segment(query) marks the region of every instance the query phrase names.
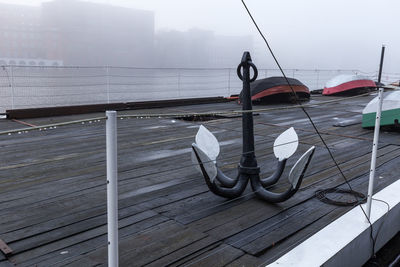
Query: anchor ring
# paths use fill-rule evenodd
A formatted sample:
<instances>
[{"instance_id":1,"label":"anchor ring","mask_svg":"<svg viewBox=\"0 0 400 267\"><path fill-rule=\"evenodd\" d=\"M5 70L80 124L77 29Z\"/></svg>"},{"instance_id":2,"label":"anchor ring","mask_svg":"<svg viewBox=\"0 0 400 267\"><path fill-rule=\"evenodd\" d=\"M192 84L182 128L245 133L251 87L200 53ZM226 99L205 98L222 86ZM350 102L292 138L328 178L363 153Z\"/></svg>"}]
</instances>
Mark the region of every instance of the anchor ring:
<instances>
[{"instance_id":1,"label":"anchor ring","mask_svg":"<svg viewBox=\"0 0 400 267\"><path fill-rule=\"evenodd\" d=\"M254 74L252 78L250 79L250 83L256 80L258 76L258 70L256 66L253 63L249 62L243 62L239 64L237 68L237 74L241 81L242 80L243 82L243 77L241 71L241 67L245 67L243 66L247 63L253 70Z\"/></svg>"}]
</instances>

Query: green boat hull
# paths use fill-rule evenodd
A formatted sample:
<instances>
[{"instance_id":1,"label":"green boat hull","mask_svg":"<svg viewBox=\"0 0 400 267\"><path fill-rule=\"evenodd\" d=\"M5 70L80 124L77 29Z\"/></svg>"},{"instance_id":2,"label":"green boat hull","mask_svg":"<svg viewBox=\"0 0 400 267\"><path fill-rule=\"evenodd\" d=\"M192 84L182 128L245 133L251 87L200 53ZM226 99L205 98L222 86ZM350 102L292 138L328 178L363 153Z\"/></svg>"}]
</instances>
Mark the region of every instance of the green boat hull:
<instances>
[{"instance_id":1,"label":"green boat hull","mask_svg":"<svg viewBox=\"0 0 400 267\"><path fill-rule=\"evenodd\" d=\"M396 109L394 109L382 111L380 125L383 126L395 125L396 124L400 121L400 108ZM362 127L365 128L373 127L375 126L376 112L372 112L374 113L369 113L363 114L362 119Z\"/></svg>"}]
</instances>

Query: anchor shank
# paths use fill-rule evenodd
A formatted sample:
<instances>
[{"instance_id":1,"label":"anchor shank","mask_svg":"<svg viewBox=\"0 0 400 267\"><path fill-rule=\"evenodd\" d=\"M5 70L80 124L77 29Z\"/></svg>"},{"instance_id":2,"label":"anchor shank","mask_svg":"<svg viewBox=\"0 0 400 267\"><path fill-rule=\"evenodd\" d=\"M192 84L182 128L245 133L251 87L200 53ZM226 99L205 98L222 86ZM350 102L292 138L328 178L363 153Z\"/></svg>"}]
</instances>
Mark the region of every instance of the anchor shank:
<instances>
[{"instance_id":1,"label":"anchor shank","mask_svg":"<svg viewBox=\"0 0 400 267\"><path fill-rule=\"evenodd\" d=\"M252 112L247 113L242 113L242 126L243 136L243 153L240 164L244 167L257 167L257 163L256 158L254 151L254 135L253 120L253 116ZM252 110L251 94L250 89L250 68L251 58L249 53L245 52L242 59L243 73L243 87L242 110Z\"/></svg>"}]
</instances>

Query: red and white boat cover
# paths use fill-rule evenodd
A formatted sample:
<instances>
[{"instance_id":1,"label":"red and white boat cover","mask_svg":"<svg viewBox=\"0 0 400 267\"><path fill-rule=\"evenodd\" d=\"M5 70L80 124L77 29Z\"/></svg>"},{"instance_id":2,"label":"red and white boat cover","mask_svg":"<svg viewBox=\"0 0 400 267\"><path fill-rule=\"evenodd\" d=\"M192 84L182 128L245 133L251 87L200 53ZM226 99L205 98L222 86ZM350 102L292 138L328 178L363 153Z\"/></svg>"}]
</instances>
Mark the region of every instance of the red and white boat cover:
<instances>
[{"instance_id":1,"label":"red and white boat cover","mask_svg":"<svg viewBox=\"0 0 400 267\"><path fill-rule=\"evenodd\" d=\"M375 82L367 77L360 75L349 75L343 74L335 77L328 81L325 86L322 94L325 95L331 95L348 91L361 88L375 87L376 86Z\"/></svg>"}]
</instances>

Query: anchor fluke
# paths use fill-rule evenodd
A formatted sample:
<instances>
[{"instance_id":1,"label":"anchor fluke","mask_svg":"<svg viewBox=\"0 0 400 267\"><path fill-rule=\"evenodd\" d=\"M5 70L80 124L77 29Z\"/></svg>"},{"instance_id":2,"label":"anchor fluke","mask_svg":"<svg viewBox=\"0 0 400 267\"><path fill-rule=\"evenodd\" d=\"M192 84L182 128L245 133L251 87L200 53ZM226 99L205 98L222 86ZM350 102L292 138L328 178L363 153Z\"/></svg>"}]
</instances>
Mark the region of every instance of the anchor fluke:
<instances>
[{"instance_id":1,"label":"anchor fluke","mask_svg":"<svg viewBox=\"0 0 400 267\"><path fill-rule=\"evenodd\" d=\"M203 150L208 156L215 163L218 156L220 152L220 147L219 143L217 139L207 128L202 125L201 124L195 138L195 141L199 148Z\"/></svg>"},{"instance_id":2,"label":"anchor fluke","mask_svg":"<svg viewBox=\"0 0 400 267\"><path fill-rule=\"evenodd\" d=\"M274 184L278 182L285 168L287 159L293 155L296 151L298 146L298 137L296 132L293 127L291 127L282 133L275 139L273 147L274 155L278 159L278 163L275 172L270 176L266 178L261 178L260 181L261 185L265 188Z\"/></svg>"},{"instance_id":3,"label":"anchor fluke","mask_svg":"<svg viewBox=\"0 0 400 267\"><path fill-rule=\"evenodd\" d=\"M302 155L291 169L289 174L288 179L291 184L293 189L299 188L303 177L306 170L315 150L315 146L313 146L309 149Z\"/></svg>"},{"instance_id":4,"label":"anchor fluke","mask_svg":"<svg viewBox=\"0 0 400 267\"><path fill-rule=\"evenodd\" d=\"M213 183L217 174L217 169L216 165L212 159L201 149L199 147L196 143L192 143L192 162L193 162L196 169L202 174L203 174L203 170L201 169L200 164L202 164L207 175L211 183Z\"/></svg>"},{"instance_id":5,"label":"anchor fluke","mask_svg":"<svg viewBox=\"0 0 400 267\"><path fill-rule=\"evenodd\" d=\"M196 143L192 143L192 153L191 158L194 165L197 170L202 173L199 163L201 163L202 163L212 183L217 175L216 160L219 154L220 150L219 142L216 138L208 129L201 125L196 135L195 140ZM195 153L195 151L197 152L200 162L199 161Z\"/></svg>"},{"instance_id":6,"label":"anchor fluke","mask_svg":"<svg viewBox=\"0 0 400 267\"><path fill-rule=\"evenodd\" d=\"M274 142L273 149L275 156L281 161L290 157L295 153L298 147L298 137L296 132L293 127L292 127L282 133L276 138Z\"/></svg>"}]
</instances>

